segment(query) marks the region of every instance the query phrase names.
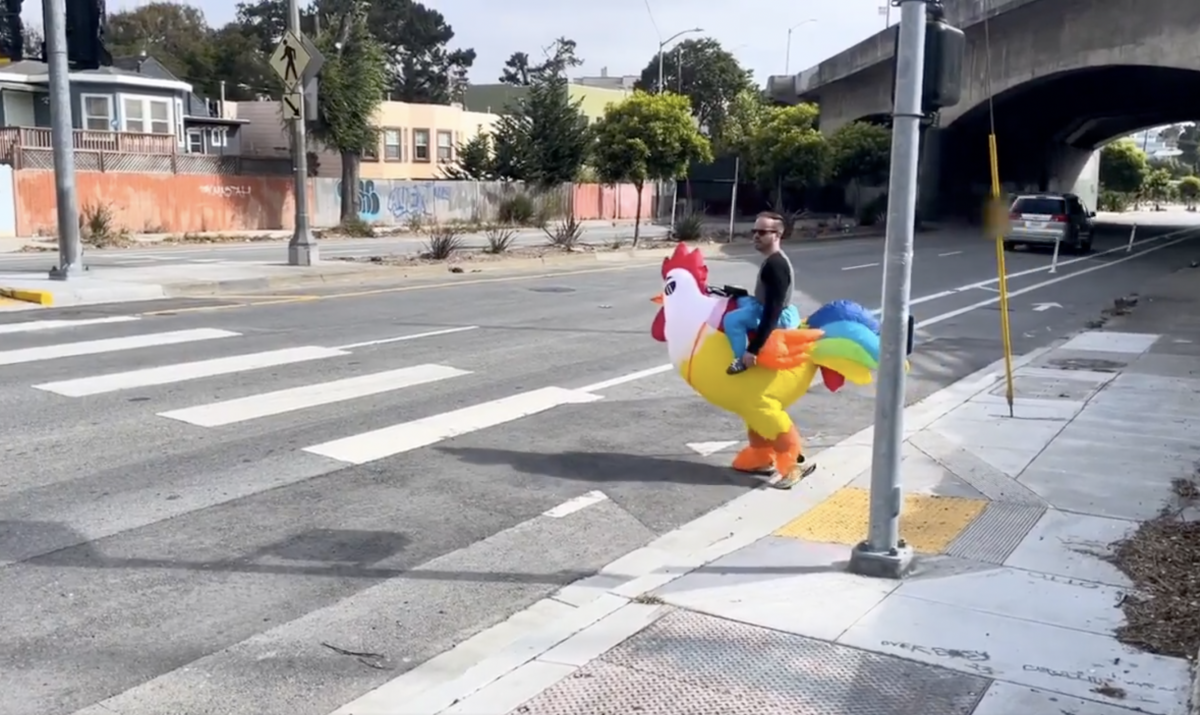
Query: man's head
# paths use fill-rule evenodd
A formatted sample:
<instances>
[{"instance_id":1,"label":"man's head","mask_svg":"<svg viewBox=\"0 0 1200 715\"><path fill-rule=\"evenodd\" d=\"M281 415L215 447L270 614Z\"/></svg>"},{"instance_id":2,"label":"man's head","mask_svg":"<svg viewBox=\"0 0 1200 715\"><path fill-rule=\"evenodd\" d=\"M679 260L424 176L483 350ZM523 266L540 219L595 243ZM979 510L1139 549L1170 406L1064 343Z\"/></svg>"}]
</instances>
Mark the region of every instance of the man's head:
<instances>
[{"instance_id":1,"label":"man's head","mask_svg":"<svg viewBox=\"0 0 1200 715\"><path fill-rule=\"evenodd\" d=\"M779 251L784 225L784 219L780 214L773 212L762 212L757 215L753 231L755 248L761 253L767 254Z\"/></svg>"}]
</instances>

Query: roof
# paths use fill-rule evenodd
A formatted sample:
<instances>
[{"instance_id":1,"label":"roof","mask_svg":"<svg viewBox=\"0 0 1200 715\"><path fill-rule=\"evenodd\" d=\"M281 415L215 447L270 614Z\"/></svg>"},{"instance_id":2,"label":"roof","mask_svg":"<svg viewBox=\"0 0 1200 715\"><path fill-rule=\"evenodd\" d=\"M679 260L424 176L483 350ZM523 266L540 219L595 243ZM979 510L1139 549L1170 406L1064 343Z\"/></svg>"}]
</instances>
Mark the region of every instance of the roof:
<instances>
[{"instance_id":1,"label":"roof","mask_svg":"<svg viewBox=\"0 0 1200 715\"><path fill-rule=\"evenodd\" d=\"M95 70L77 70L69 72L70 81L79 83L98 82L128 86L153 87L188 92L192 92L192 85L179 80L154 77L125 69L118 66L100 68ZM49 69L46 63L34 60L23 60L0 67L0 82L13 82L31 84L49 83Z\"/></svg>"}]
</instances>

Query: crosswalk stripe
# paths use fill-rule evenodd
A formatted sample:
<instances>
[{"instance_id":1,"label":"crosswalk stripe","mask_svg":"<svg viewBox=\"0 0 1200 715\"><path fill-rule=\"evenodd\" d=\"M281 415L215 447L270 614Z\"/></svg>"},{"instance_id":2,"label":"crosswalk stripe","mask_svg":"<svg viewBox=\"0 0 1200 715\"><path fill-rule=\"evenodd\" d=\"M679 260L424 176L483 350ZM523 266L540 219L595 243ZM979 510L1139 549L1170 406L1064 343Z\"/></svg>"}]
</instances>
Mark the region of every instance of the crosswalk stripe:
<instances>
[{"instance_id":1,"label":"crosswalk stripe","mask_svg":"<svg viewBox=\"0 0 1200 715\"><path fill-rule=\"evenodd\" d=\"M241 333L217 329L201 328L79 342L66 343L0 352L0 365L10 365L68 357L72 357L150 347L177 344L229 337L237 337Z\"/></svg>"},{"instance_id":2,"label":"crosswalk stripe","mask_svg":"<svg viewBox=\"0 0 1200 715\"><path fill-rule=\"evenodd\" d=\"M10 334L14 333L39 331L52 329L82 327L96 325L130 322L140 320L140 316L113 316L101 318L74 320L64 320L56 319L24 322L0 325L0 334Z\"/></svg>"},{"instance_id":3,"label":"crosswalk stripe","mask_svg":"<svg viewBox=\"0 0 1200 715\"><path fill-rule=\"evenodd\" d=\"M356 465L362 464L434 444L446 439L495 426L567 404L579 404L593 402L604 398L592 394L556 387L547 387L408 422L395 425L306 448L305 451Z\"/></svg>"},{"instance_id":4,"label":"crosswalk stripe","mask_svg":"<svg viewBox=\"0 0 1200 715\"><path fill-rule=\"evenodd\" d=\"M159 416L203 427L216 427L372 395L471 374L467 371L440 365L426 364L316 384L286 389L160 413Z\"/></svg>"},{"instance_id":5,"label":"crosswalk stripe","mask_svg":"<svg viewBox=\"0 0 1200 715\"><path fill-rule=\"evenodd\" d=\"M337 349L313 346L298 347L211 359L34 385L38 389L69 397L80 397L136 388L168 384L209 377L347 355L351 353Z\"/></svg>"}]
</instances>

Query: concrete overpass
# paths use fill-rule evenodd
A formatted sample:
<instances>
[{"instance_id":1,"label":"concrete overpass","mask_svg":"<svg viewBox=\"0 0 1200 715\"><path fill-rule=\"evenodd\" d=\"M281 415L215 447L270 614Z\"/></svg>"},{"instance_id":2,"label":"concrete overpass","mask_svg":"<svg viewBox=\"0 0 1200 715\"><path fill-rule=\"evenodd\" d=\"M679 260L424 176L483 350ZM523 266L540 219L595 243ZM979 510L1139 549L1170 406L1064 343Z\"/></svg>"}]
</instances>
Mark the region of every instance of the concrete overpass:
<instances>
[{"instance_id":1,"label":"concrete overpass","mask_svg":"<svg viewBox=\"0 0 1200 715\"><path fill-rule=\"evenodd\" d=\"M1097 164L1092 158L1096 149L1114 138L1151 126L1200 119L1200 2L1172 0L945 0L947 21L965 31L967 38L963 98L958 106L944 110L923 137L921 210L927 216L975 206L988 189L987 136L990 124L989 107L994 108L1002 178L1008 190L1071 190L1095 180ZM821 130L830 132L851 121L890 115L895 28L890 28L797 75L769 78L768 90L782 101L813 101L821 106ZM985 38L990 34L990 59Z\"/></svg>"}]
</instances>

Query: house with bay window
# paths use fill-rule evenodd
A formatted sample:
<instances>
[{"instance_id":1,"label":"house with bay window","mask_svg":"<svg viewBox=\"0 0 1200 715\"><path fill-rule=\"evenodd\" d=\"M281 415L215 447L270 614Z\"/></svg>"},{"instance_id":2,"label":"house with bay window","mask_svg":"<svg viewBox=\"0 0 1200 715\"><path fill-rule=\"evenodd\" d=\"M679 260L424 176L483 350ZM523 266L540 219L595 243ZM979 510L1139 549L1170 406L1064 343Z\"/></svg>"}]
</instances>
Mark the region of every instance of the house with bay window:
<instances>
[{"instance_id":1,"label":"house with bay window","mask_svg":"<svg viewBox=\"0 0 1200 715\"><path fill-rule=\"evenodd\" d=\"M152 57L117 59L112 67L70 72L72 123L75 129L75 146L78 152L165 155L192 154L198 155L237 156L239 152L239 133L246 121L223 117L217 104L195 94L192 85L179 79ZM37 150L50 150L50 112L48 67L45 63L27 60L0 66L0 160L12 161L13 149L33 150L34 168L41 168Z\"/></svg>"}]
</instances>

